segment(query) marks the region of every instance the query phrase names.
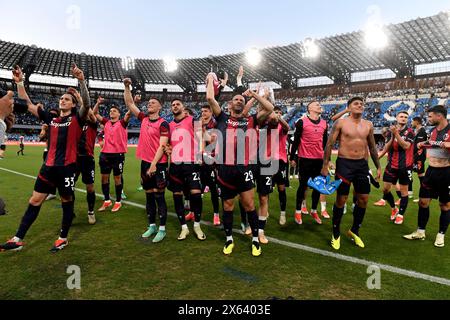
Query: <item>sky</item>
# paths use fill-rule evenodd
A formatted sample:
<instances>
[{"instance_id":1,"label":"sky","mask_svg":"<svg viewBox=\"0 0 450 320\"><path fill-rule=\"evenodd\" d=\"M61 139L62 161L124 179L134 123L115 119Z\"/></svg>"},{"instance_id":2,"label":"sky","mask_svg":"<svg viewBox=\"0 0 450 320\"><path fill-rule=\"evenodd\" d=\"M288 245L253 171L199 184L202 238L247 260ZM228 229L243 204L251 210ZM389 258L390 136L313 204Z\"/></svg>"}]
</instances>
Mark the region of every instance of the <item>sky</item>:
<instances>
[{"instance_id":1,"label":"sky","mask_svg":"<svg viewBox=\"0 0 450 320\"><path fill-rule=\"evenodd\" d=\"M376 19L384 24L398 23L421 17L427 17L450 9L450 0L279 0L275 1L237 0L169 0L159 1L129 0L125 1L109 0L57 0L35 1L28 0L14 1L0 0L2 15L0 22L0 39L2 40L64 51L112 57L159 58L170 56L177 58L191 58L242 52L251 47L263 48L300 42L307 38L321 38L354 31L363 30L368 21Z\"/></svg>"}]
</instances>

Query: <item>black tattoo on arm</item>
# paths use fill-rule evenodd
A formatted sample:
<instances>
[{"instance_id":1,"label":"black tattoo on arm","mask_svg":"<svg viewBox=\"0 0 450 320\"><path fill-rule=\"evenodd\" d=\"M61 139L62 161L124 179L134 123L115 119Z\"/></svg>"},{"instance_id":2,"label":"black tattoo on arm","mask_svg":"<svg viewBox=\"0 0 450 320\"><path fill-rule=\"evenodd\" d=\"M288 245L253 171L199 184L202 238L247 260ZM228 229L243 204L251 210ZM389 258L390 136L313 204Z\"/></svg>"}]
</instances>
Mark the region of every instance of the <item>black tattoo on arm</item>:
<instances>
[{"instance_id":1,"label":"black tattoo on arm","mask_svg":"<svg viewBox=\"0 0 450 320\"><path fill-rule=\"evenodd\" d=\"M340 122L339 120L334 123L330 136L329 136L325 150L324 159L324 167L328 165L331 159L332 149L338 138L340 134Z\"/></svg>"}]
</instances>

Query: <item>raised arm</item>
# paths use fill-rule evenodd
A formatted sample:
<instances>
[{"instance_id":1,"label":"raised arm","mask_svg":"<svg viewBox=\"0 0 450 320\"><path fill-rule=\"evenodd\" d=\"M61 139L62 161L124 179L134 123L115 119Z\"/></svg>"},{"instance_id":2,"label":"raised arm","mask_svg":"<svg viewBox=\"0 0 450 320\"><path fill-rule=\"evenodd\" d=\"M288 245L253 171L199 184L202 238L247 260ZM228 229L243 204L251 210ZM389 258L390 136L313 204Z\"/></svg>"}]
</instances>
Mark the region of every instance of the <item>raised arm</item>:
<instances>
[{"instance_id":1,"label":"raised arm","mask_svg":"<svg viewBox=\"0 0 450 320\"><path fill-rule=\"evenodd\" d=\"M346 108L346 109L340 112L334 116L333 116L331 120L334 122L338 120L344 116L346 114L350 112L348 108Z\"/></svg>"},{"instance_id":2,"label":"raised arm","mask_svg":"<svg viewBox=\"0 0 450 320\"><path fill-rule=\"evenodd\" d=\"M140 110L136 105L134 102L132 95L131 88L132 83L131 79L127 78L123 80L123 81L125 88L124 92L124 96L125 104L129 111L130 111L137 117L138 117L141 111Z\"/></svg>"},{"instance_id":3,"label":"raised arm","mask_svg":"<svg viewBox=\"0 0 450 320\"><path fill-rule=\"evenodd\" d=\"M207 101L210 106L215 117L218 117L222 112L221 108L218 102L216 101L214 91L214 79L212 74L207 75L207 93L206 95Z\"/></svg>"},{"instance_id":4,"label":"raised arm","mask_svg":"<svg viewBox=\"0 0 450 320\"><path fill-rule=\"evenodd\" d=\"M267 92L269 91L266 91L266 95L262 98L257 92L253 92L252 96L256 99L260 106L260 109L257 116L259 122L260 121L264 121L269 115L273 113L274 109L274 107L270 100L266 98Z\"/></svg>"},{"instance_id":5,"label":"raised arm","mask_svg":"<svg viewBox=\"0 0 450 320\"><path fill-rule=\"evenodd\" d=\"M279 122L281 125L284 131L289 132L290 128L290 127L286 120L280 115L279 118Z\"/></svg>"},{"instance_id":6,"label":"raised arm","mask_svg":"<svg viewBox=\"0 0 450 320\"><path fill-rule=\"evenodd\" d=\"M77 67L76 63L72 63L72 74L79 82L81 101L82 102L80 108L78 112L80 118L84 120L86 120L88 116L89 111L91 104L89 93L89 92L83 71Z\"/></svg>"},{"instance_id":7,"label":"raised arm","mask_svg":"<svg viewBox=\"0 0 450 320\"><path fill-rule=\"evenodd\" d=\"M97 101L93 109L93 113L96 118L100 123L103 122L103 118L99 113L99 108L104 102L104 97L103 99L100 95L97 99Z\"/></svg>"},{"instance_id":8,"label":"raised arm","mask_svg":"<svg viewBox=\"0 0 450 320\"><path fill-rule=\"evenodd\" d=\"M132 116L132 112L130 111L129 111L125 114L123 121L124 119L125 124L128 125L130 121Z\"/></svg>"},{"instance_id":9,"label":"raised arm","mask_svg":"<svg viewBox=\"0 0 450 320\"><path fill-rule=\"evenodd\" d=\"M337 120L334 124L326 146L324 157L324 161L322 170L321 174L325 177L329 175L329 164L331 159L332 151L333 146L334 146L338 139L341 132L342 124L341 126L341 121Z\"/></svg>"},{"instance_id":10,"label":"raised arm","mask_svg":"<svg viewBox=\"0 0 450 320\"><path fill-rule=\"evenodd\" d=\"M374 135L374 128L372 123L369 125L371 125L370 132L368 136L368 145L371 157L377 169L377 180L378 182L381 178L381 167L379 159L378 152Z\"/></svg>"},{"instance_id":11,"label":"raised arm","mask_svg":"<svg viewBox=\"0 0 450 320\"><path fill-rule=\"evenodd\" d=\"M38 110L38 106L33 104L26 91L24 84L24 76L22 71L20 67L16 66L12 72L13 74L13 79L17 86L18 92L19 97L27 101L28 109L28 111L34 115L35 116L39 118Z\"/></svg>"}]
</instances>

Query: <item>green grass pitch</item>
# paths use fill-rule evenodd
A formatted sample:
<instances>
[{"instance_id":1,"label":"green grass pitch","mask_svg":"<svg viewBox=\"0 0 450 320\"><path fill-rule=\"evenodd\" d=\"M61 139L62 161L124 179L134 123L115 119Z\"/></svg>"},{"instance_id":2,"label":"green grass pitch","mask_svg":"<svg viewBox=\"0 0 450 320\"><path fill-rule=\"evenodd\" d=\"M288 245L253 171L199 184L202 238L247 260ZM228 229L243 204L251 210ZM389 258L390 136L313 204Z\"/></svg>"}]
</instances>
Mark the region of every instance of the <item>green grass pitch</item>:
<instances>
[{"instance_id":1,"label":"green grass pitch","mask_svg":"<svg viewBox=\"0 0 450 320\"><path fill-rule=\"evenodd\" d=\"M139 238L146 229L147 219L144 209L126 204L119 213L97 213L98 224L90 227L87 222L85 194L77 192L76 215L69 237L69 246L57 254L50 254L49 249L58 236L61 220L60 204L56 200L44 204L38 218L25 239L26 246L20 253L0 253L0 270L2 277L0 288L0 299L229 299L266 299L270 297L305 299L450 299L450 286L387 271L381 270L381 290L369 290L367 286L367 266L317 254L275 243L263 247L263 255L257 259L251 256L250 238L235 233L235 251L231 257L223 256L224 233L219 227L203 226L208 239L202 243L193 236L191 223L191 234L185 242L178 242L179 224L177 218L169 217L167 226L168 236L161 244L154 245ZM417 204L410 202L404 226L396 226L389 221L390 209L371 206L381 197L381 191L375 190L371 195L369 207L361 232L367 248L359 250L346 236L342 237L340 254L450 280L450 242L442 250L432 246L437 232L440 212L437 204L433 203L426 241L408 242L401 237L417 228ZM279 208L277 191L272 195L266 235L277 239L334 253L328 243L331 237L331 222L326 220L322 226L315 224L311 217L305 217L303 226L296 225L293 220L297 182L288 191L288 223L286 227L278 226ZM15 234L33 189L34 179L0 170L0 196L5 199L9 214L0 218L0 240L6 240ZM9 146L5 160L0 162L0 167L33 176L37 176L42 160L42 147L25 147L25 157L16 157L16 146ZM145 206L145 194L138 191L140 165L135 156L135 149L130 149L125 166L125 191L129 201ZM68 290L67 285L67 268L73 264L81 268L81 290ZM204 198L204 221L213 221L210 198L208 193ZM343 219L342 234L352 225L351 210ZM172 195L167 191L169 211L174 213ZM239 229L240 215L235 210L235 227ZM100 180L97 172L96 192L101 193ZM328 199L328 209L330 215L334 199ZM97 198L96 209L101 205L101 199ZM416 178L415 193L417 198L418 187ZM80 181L76 187L84 188Z\"/></svg>"}]
</instances>

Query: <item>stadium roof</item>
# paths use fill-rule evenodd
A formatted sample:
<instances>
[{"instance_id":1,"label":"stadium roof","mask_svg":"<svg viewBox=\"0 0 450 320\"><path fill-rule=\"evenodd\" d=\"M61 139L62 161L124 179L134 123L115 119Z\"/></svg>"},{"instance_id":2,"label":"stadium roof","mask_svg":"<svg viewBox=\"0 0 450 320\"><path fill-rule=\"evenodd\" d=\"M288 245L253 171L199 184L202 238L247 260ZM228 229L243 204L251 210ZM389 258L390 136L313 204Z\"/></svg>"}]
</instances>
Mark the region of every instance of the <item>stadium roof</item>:
<instances>
[{"instance_id":1,"label":"stadium roof","mask_svg":"<svg viewBox=\"0 0 450 320\"><path fill-rule=\"evenodd\" d=\"M414 75L415 66L421 64L450 61L450 13L440 13L434 16L386 26L384 31L389 40L388 46L381 50L373 51L366 46L364 41L365 33L360 31L315 40L320 52L317 58L304 58L305 48L304 43L297 43L286 46L273 47L260 50L263 58L258 68L248 65L244 53L178 60L178 71L171 73L165 72L163 60L136 59L134 74L145 84L176 84L185 89L204 83L206 74L212 70L223 69L229 73L232 86L240 64L246 68L246 82L273 81L285 87L296 86L298 79L326 76L338 83L350 83L352 73L386 69L391 69L400 77ZM17 63L34 73L53 76L66 77L70 76L70 62L74 61L84 69L89 79L104 81L119 81L130 72L122 68L122 59L56 51L0 41L0 68L10 69Z\"/></svg>"}]
</instances>

